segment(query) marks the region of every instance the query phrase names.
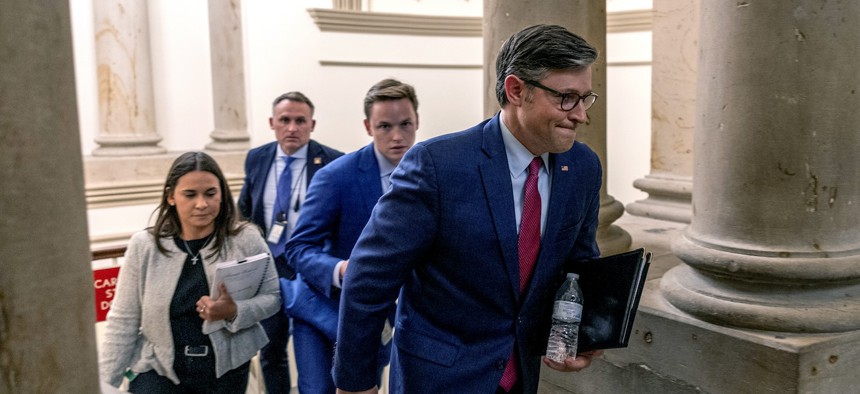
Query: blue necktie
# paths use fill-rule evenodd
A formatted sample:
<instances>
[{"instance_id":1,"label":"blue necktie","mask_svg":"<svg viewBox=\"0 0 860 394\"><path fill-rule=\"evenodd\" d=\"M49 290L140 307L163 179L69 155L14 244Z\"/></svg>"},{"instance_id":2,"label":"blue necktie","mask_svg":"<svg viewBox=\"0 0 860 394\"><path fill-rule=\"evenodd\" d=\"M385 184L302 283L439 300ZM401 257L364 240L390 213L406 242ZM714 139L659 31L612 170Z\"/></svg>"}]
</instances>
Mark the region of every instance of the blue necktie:
<instances>
[{"instance_id":1,"label":"blue necktie","mask_svg":"<svg viewBox=\"0 0 860 394\"><path fill-rule=\"evenodd\" d=\"M285 156L286 165L279 178L277 185L277 193L273 209L273 215L272 222L274 227L276 222L287 220L288 211L290 207L292 180L291 170L290 166L294 159L293 157ZM278 256L283 253L285 242L278 242L277 244L271 244L270 248L273 256ZM286 235L282 235L281 240L283 241L286 239ZM284 232L286 233L288 229L285 227Z\"/></svg>"}]
</instances>

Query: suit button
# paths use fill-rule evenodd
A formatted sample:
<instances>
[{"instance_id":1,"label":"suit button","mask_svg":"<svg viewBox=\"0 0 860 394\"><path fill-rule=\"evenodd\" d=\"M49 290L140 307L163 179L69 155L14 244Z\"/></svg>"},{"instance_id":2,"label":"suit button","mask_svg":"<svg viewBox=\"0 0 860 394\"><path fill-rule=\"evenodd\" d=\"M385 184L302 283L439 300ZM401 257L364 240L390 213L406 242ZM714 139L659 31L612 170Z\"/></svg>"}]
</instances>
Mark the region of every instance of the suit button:
<instances>
[{"instance_id":1,"label":"suit button","mask_svg":"<svg viewBox=\"0 0 860 394\"><path fill-rule=\"evenodd\" d=\"M499 370L504 370L506 366L506 361L508 360L498 360L496 364L496 368Z\"/></svg>"}]
</instances>

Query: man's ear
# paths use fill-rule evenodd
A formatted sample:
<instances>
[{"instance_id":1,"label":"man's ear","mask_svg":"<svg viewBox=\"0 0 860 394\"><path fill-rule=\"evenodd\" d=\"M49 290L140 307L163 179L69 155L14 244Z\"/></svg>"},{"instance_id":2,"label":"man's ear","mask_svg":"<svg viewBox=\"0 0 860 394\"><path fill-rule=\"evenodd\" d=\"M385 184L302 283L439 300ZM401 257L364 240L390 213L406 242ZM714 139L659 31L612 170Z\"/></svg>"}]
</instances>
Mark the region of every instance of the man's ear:
<instances>
[{"instance_id":1,"label":"man's ear","mask_svg":"<svg viewBox=\"0 0 860 394\"><path fill-rule=\"evenodd\" d=\"M527 90L525 82L521 79L514 75L509 75L505 78L504 83L505 93L509 103L515 106L521 106L525 101Z\"/></svg>"},{"instance_id":2,"label":"man's ear","mask_svg":"<svg viewBox=\"0 0 860 394\"><path fill-rule=\"evenodd\" d=\"M366 129L368 136L373 136L371 129L370 123L369 119L364 119L364 125Z\"/></svg>"},{"instance_id":3,"label":"man's ear","mask_svg":"<svg viewBox=\"0 0 860 394\"><path fill-rule=\"evenodd\" d=\"M313 132L315 128L316 122L316 120L314 119L311 120L311 125L310 132Z\"/></svg>"}]
</instances>

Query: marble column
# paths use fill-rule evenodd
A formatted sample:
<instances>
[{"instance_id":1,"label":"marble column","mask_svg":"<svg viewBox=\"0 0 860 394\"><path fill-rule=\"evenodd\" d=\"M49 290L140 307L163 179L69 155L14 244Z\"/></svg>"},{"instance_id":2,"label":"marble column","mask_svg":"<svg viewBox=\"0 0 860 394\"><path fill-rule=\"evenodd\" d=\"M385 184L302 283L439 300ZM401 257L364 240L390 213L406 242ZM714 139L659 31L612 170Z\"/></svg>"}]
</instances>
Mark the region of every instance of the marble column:
<instances>
[{"instance_id":1,"label":"marble column","mask_svg":"<svg viewBox=\"0 0 860 394\"><path fill-rule=\"evenodd\" d=\"M241 11L241 0L208 0L212 78L214 115L214 130L210 135L213 141L205 146L208 151L246 151L250 146L250 137L248 131L244 67L243 41Z\"/></svg>"},{"instance_id":2,"label":"marble column","mask_svg":"<svg viewBox=\"0 0 860 394\"><path fill-rule=\"evenodd\" d=\"M860 146L860 50L860 2L811 0L783 2L702 2L700 67L695 145L693 212L691 225L673 245L674 253L686 263L667 272L660 283L666 299L678 308L706 321L728 326L785 332L812 333L843 332L860 328L860 161L857 157Z\"/></svg>"},{"instance_id":3,"label":"marble column","mask_svg":"<svg viewBox=\"0 0 860 394\"><path fill-rule=\"evenodd\" d=\"M95 156L116 156L149 155L167 152L159 143L163 138L156 131L152 69L150 61L150 44L147 0L93 0L95 31L99 109L99 133L95 140L100 145L91 153Z\"/></svg>"},{"instance_id":4,"label":"marble column","mask_svg":"<svg viewBox=\"0 0 860 394\"><path fill-rule=\"evenodd\" d=\"M0 370L0 393L99 393L94 323L95 317L93 282L88 242L81 149L77 111L69 3L61 1L2 0L0 4L0 148L0 239Z\"/></svg>"},{"instance_id":5,"label":"marble column","mask_svg":"<svg viewBox=\"0 0 860 394\"><path fill-rule=\"evenodd\" d=\"M655 254L626 349L609 349L586 370L574 376L543 369L540 393L837 393L856 392L860 384L857 366L860 362L860 234L856 229L860 220L860 164L855 155L860 146L860 114L854 109L860 107L860 55L855 44L860 41L860 2L802 1L758 2L701 1L694 149L692 208L691 224L673 240L674 255ZM661 52L654 55L672 57L673 53Z\"/></svg>"},{"instance_id":6,"label":"marble column","mask_svg":"<svg viewBox=\"0 0 860 394\"><path fill-rule=\"evenodd\" d=\"M592 68L592 89L603 97L588 111L590 122L578 129L578 139L589 145L599 155L604 167L598 234L598 243L604 255L613 254L627 250L631 243L631 236L620 227L612 223L624 213L624 206L607 193L606 121L607 115L605 94L606 90L606 12L605 1L567 0L549 0L538 2L524 2L516 0L485 0L483 24L484 38L484 84L485 90L484 111L486 116L493 116L498 110L498 102L495 96L495 60L501 45L509 36L528 26L536 24L555 24L563 26L582 37L602 53Z\"/></svg>"},{"instance_id":7,"label":"marble column","mask_svg":"<svg viewBox=\"0 0 860 394\"><path fill-rule=\"evenodd\" d=\"M695 123L696 83L698 56L699 13L700 1L653 0L654 11L652 41L652 123L651 170L649 174L635 181L633 186L649 194L648 198L628 204L626 208L628 214L684 223L689 223L692 215L693 133Z\"/></svg>"},{"instance_id":8,"label":"marble column","mask_svg":"<svg viewBox=\"0 0 860 394\"><path fill-rule=\"evenodd\" d=\"M333 0L333 9L337 10L352 11L362 11L362 0Z\"/></svg>"}]
</instances>

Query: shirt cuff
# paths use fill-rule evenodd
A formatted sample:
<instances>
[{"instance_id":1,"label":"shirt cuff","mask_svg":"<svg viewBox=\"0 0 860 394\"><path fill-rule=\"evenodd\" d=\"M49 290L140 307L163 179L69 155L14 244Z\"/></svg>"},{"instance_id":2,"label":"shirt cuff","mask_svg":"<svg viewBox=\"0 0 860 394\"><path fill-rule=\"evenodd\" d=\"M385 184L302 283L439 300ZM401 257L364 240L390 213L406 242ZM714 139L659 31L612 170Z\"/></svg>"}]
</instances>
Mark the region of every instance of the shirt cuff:
<instances>
[{"instance_id":1,"label":"shirt cuff","mask_svg":"<svg viewBox=\"0 0 860 394\"><path fill-rule=\"evenodd\" d=\"M341 266L346 262L342 260L342 261L338 262L333 270L332 285L337 288L342 288L342 286L340 278L340 270Z\"/></svg>"}]
</instances>

